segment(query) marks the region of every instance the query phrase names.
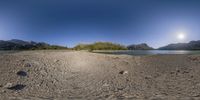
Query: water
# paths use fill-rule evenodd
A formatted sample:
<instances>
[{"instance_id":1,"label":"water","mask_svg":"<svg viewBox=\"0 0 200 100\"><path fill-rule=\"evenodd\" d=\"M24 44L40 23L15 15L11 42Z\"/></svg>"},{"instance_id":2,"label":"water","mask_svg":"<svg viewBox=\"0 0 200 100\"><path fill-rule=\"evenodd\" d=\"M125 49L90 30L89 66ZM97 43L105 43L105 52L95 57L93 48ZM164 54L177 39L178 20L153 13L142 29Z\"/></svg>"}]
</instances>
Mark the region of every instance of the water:
<instances>
[{"instance_id":1,"label":"water","mask_svg":"<svg viewBox=\"0 0 200 100\"><path fill-rule=\"evenodd\" d=\"M7 54L19 52L20 51L14 50L6 50L8 51L4 50L0 50L0 54Z\"/></svg>"},{"instance_id":2,"label":"water","mask_svg":"<svg viewBox=\"0 0 200 100\"><path fill-rule=\"evenodd\" d=\"M119 55L123 54L130 55L155 55L162 54L160 55L167 54L187 54L191 55L192 53L192 55L199 54L200 56L200 50L98 50L94 51L94 53L98 53L109 54L114 54ZM18 51L1 51L0 49L0 54L6 54L20 52Z\"/></svg>"},{"instance_id":3,"label":"water","mask_svg":"<svg viewBox=\"0 0 200 100\"><path fill-rule=\"evenodd\" d=\"M119 54L134 55L151 55L166 54L200 54L200 50L192 50L194 51L190 50L121 50L123 51L120 50L118 51L94 51L97 53L112 54Z\"/></svg>"}]
</instances>

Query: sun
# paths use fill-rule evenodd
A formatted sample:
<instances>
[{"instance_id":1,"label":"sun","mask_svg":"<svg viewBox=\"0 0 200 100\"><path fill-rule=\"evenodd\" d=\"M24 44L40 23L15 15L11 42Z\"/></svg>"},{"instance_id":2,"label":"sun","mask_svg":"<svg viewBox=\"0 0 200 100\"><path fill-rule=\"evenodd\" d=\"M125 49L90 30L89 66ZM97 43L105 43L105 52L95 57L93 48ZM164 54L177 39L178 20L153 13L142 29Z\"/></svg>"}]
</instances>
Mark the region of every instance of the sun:
<instances>
[{"instance_id":1,"label":"sun","mask_svg":"<svg viewBox=\"0 0 200 100\"><path fill-rule=\"evenodd\" d=\"M182 40L186 39L185 38L185 34L183 33L178 33L177 38L177 39Z\"/></svg>"}]
</instances>

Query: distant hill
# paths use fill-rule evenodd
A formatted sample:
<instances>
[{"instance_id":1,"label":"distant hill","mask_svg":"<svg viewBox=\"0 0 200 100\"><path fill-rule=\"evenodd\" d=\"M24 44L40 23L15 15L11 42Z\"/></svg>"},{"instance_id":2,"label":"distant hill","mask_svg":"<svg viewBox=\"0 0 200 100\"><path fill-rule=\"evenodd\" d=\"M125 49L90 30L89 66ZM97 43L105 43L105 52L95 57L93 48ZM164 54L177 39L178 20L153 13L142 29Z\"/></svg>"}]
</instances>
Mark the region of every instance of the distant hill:
<instances>
[{"instance_id":1,"label":"distant hill","mask_svg":"<svg viewBox=\"0 0 200 100\"><path fill-rule=\"evenodd\" d=\"M110 42L95 42L97 43L89 44L80 44L74 47L75 50L126 50L128 49L124 46L119 44L115 44Z\"/></svg>"},{"instance_id":2,"label":"distant hill","mask_svg":"<svg viewBox=\"0 0 200 100\"><path fill-rule=\"evenodd\" d=\"M149 46L145 43L141 43L143 44L139 44L135 45L135 44L127 46L128 49L131 50L150 50L155 49Z\"/></svg>"},{"instance_id":3,"label":"distant hill","mask_svg":"<svg viewBox=\"0 0 200 100\"><path fill-rule=\"evenodd\" d=\"M166 46L158 48L160 50L200 50L200 40L196 41L191 41L188 43L184 43L170 44Z\"/></svg>"},{"instance_id":4,"label":"distant hill","mask_svg":"<svg viewBox=\"0 0 200 100\"><path fill-rule=\"evenodd\" d=\"M65 47L54 45L50 45L46 43L40 42L36 43L38 42L29 41L31 42L15 39L10 40L6 41L0 40L0 50L35 50L50 49L67 49L67 47Z\"/></svg>"}]
</instances>

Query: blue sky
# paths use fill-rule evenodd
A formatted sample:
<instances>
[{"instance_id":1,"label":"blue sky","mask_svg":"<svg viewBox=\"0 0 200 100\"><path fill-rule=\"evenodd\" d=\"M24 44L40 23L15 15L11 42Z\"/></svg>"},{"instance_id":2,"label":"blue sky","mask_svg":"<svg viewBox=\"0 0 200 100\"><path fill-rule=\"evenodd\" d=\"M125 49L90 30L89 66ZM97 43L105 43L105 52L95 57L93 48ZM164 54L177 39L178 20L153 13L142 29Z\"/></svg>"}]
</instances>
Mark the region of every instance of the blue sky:
<instances>
[{"instance_id":1,"label":"blue sky","mask_svg":"<svg viewBox=\"0 0 200 100\"><path fill-rule=\"evenodd\" d=\"M60 45L72 47L79 43L90 43L98 41L103 41L114 42L126 45L142 43L146 43L155 48L169 44L169 43L186 42L193 40L200 40L200 0L14 0L0 0L0 39L3 40L16 39L29 40L40 42L47 42L47 43ZM177 39L177 35L180 33L184 33L186 39L182 40Z\"/></svg>"}]
</instances>

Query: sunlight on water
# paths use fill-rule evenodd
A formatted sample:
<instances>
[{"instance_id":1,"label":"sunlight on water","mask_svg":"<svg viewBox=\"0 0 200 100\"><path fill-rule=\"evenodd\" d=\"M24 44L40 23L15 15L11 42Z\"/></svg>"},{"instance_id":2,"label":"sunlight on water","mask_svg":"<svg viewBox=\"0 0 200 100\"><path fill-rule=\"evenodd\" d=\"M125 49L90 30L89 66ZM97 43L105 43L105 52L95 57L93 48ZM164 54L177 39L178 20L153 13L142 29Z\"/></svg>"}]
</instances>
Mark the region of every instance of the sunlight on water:
<instances>
[{"instance_id":1,"label":"sunlight on water","mask_svg":"<svg viewBox=\"0 0 200 100\"><path fill-rule=\"evenodd\" d=\"M119 54L134 55L150 55L165 54L200 54L200 51L196 51L182 50L126 50L122 51L94 51L97 53L112 54Z\"/></svg>"}]
</instances>

